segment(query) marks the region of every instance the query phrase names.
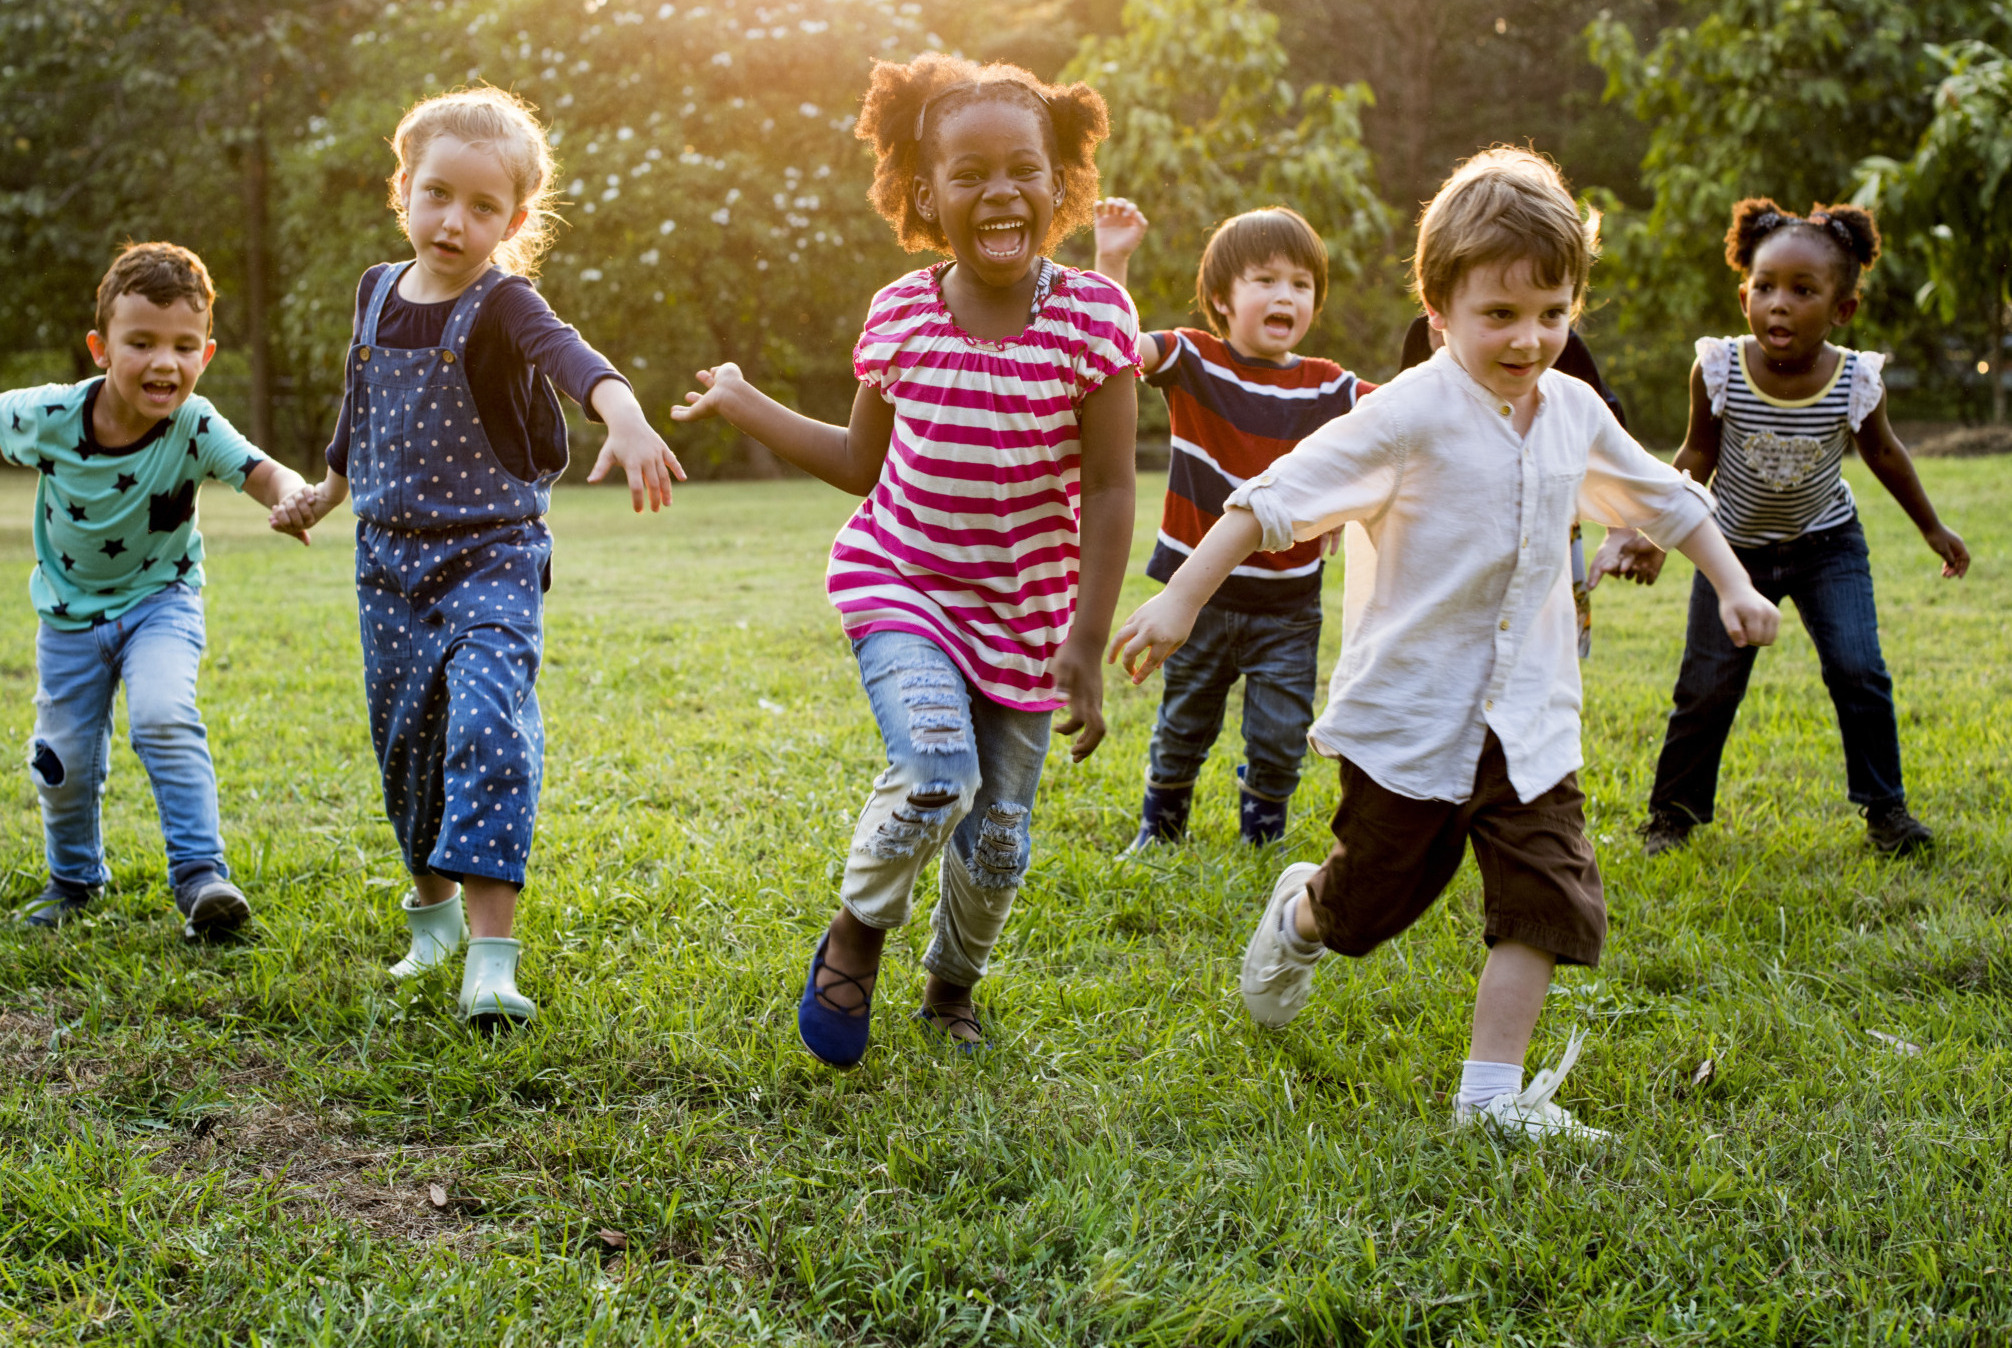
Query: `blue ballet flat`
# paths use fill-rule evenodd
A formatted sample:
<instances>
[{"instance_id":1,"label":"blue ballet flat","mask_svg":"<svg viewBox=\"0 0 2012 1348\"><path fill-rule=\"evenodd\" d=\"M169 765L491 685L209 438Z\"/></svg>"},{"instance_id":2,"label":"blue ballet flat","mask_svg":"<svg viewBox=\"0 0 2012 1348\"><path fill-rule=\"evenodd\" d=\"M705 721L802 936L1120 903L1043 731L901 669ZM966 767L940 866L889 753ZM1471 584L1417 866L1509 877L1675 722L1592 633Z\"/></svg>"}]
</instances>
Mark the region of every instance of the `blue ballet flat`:
<instances>
[{"instance_id":1,"label":"blue ballet flat","mask_svg":"<svg viewBox=\"0 0 2012 1348\"><path fill-rule=\"evenodd\" d=\"M981 1023L972 1017L957 1015L947 1015L933 1007L925 1006L916 1012L916 1019L933 1039L966 1055L976 1055L987 1051L993 1046L986 1037ZM969 1026L979 1037L975 1039L963 1039L953 1032L958 1025Z\"/></svg>"},{"instance_id":2,"label":"blue ballet flat","mask_svg":"<svg viewBox=\"0 0 2012 1348\"><path fill-rule=\"evenodd\" d=\"M818 989L819 970L826 967L825 953L829 938L828 932L817 945L799 1005L798 1020L800 1040L810 1053L824 1063L839 1068L854 1068L863 1058L868 1047L871 1013L871 992L866 981L832 968L832 988ZM837 1005L829 997L830 990L844 983L850 983L862 994L861 1006L850 1010Z\"/></svg>"}]
</instances>

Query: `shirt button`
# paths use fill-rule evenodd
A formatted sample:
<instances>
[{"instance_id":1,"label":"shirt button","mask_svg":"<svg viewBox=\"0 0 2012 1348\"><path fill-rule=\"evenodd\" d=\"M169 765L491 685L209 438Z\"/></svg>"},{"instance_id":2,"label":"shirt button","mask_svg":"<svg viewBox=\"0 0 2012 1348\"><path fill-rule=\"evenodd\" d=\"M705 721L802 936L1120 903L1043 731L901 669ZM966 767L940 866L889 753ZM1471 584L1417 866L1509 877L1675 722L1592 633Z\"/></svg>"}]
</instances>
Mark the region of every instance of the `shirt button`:
<instances>
[{"instance_id":1,"label":"shirt button","mask_svg":"<svg viewBox=\"0 0 2012 1348\"><path fill-rule=\"evenodd\" d=\"M1505 404L1498 408L1499 413L1504 416L1508 416L1512 414L1512 408Z\"/></svg>"},{"instance_id":2,"label":"shirt button","mask_svg":"<svg viewBox=\"0 0 2012 1348\"><path fill-rule=\"evenodd\" d=\"M1509 630L1511 623L1506 619L1502 619L1498 625L1500 630L1505 631Z\"/></svg>"},{"instance_id":3,"label":"shirt button","mask_svg":"<svg viewBox=\"0 0 2012 1348\"><path fill-rule=\"evenodd\" d=\"M1529 540L1527 535L1523 537L1521 546L1524 548L1528 547Z\"/></svg>"},{"instance_id":4,"label":"shirt button","mask_svg":"<svg viewBox=\"0 0 2012 1348\"><path fill-rule=\"evenodd\" d=\"M1494 700L1490 699L1484 702L1484 710L1492 711L1494 704Z\"/></svg>"}]
</instances>

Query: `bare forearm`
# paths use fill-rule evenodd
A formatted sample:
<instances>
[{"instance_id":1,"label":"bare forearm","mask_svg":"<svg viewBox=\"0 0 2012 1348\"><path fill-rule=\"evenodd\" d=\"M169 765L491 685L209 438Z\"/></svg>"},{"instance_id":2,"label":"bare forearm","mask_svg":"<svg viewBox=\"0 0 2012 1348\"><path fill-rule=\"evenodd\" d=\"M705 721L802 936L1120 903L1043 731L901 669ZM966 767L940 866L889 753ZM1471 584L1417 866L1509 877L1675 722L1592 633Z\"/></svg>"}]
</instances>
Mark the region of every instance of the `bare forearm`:
<instances>
[{"instance_id":1,"label":"bare forearm","mask_svg":"<svg viewBox=\"0 0 2012 1348\"><path fill-rule=\"evenodd\" d=\"M1115 283L1121 288L1128 288L1128 274L1129 254L1098 252L1092 269Z\"/></svg>"},{"instance_id":2,"label":"bare forearm","mask_svg":"<svg viewBox=\"0 0 2012 1348\"><path fill-rule=\"evenodd\" d=\"M274 460L268 459L262 463L245 479L244 492L269 509L306 487L305 481L299 474Z\"/></svg>"},{"instance_id":3,"label":"bare forearm","mask_svg":"<svg viewBox=\"0 0 2012 1348\"><path fill-rule=\"evenodd\" d=\"M1242 507L1231 507L1226 511L1168 583L1166 593L1197 611L1211 599L1231 572L1255 551L1263 539L1262 529L1253 512Z\"/></svg>"},{"instance_id":4,"label":"bare forearm","mask_svg":"<svg viewBox=\"0 0 2012 1348\"><path fill-rule=\"evenodd\" d=\"M1881 449L1869 454L1861 452L1867 467L1901 506L1918 529L1925 534L1939 527L1940 520L1920 481L1911 459L1903 450Z\"/></svg>"},{"instance_id":5,"label":"bare forearm","mask_svg":"<svg viewBox=\"0 0 2012 1348\"><path fill-rule=\"evenodd\" d=\"M1720 596L1751 587L1751 580L1716 524L1706 519L1675 545L1675 549L1688 558L1707 579Z\"/></svg>"},{"instance_id":6,"label":"bare forearm","mask_svg":"<svg viewBox=\"0 0 2012 1348\"><path fill-rule=\"evenodd\" d=\"M879 476L880 464L876 458L868 471L861 455L854 453L848 428L818 421L786 407L750 385L740 384L731 399L720 405L720 414L736 428L797 467L843 491L862 496L871 491Z\"/></svg>"},{"instance_id":7,"label":"bare forearm","mask_svg":"<svg viewBox=\"0 0 2012 1348\"><path fill-rule=\"evenodd\" d=\"M601 380L589 391L589 401L595 414L604 424L613 425L619 421L635 421L647 424L647 418L631 387L621 379L610 377Z\"/></svg>"},{"instance_id":8,"label":"bare forearm","mask_svg":"<svg viewBox=\"0 0 2012 1348\"><path fill-rule=\"evenodd\" d=\"M1085 493L1081 503L1080 536L1083 540L1076 614L1070 639L1101 651L1109 636L1129 559L1136 510L1135 483L1128 478Z\"/></svg>"}]
</instances>

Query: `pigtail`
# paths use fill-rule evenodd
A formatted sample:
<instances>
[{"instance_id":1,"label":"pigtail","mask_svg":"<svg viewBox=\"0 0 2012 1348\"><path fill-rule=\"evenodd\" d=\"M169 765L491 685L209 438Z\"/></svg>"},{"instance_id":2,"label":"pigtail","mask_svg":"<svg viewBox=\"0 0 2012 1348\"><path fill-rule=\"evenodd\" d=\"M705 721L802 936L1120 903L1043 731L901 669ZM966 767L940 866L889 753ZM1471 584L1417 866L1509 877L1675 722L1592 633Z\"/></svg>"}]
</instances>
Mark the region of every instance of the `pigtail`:
<instances>
[{"instance_id":1,"label":"pigtail","mask_svg":"<svg viewBox=\"0 0 2012 1348\"><path fill-rule=\"evenodd\" d=\"M1100 194L1100 178L1095 159L1096 148L1110 135L1109 109L1101 94L1086 83L1078 82L1067 86L1043 88L1054 130L1057 166L1064 190L1041 251L1050 252L1071 234L1094 223L1094 205Z\"/></svg>"},{"instance_id":2,"label":"pigtail","mask_svg":"<svg viewBox=\"0 0 2012 1348\"><path fill-rule=\"evenodd\" d=\"M1870 210L1849 204L1812 206L1809 223L1829 228L1860 269L1869 269L1877 260L1882 250L1882 240L1873 214Z\"/></svg>"},{"instance_id":3,"label":"pigtail","mask_svg":"<svg viewBox=\"0 0 2012 1348\"><path fill-rule=\"evenodd\" d=\"M868 89L853 133L874 147L876 163L868 199L876 212L893 227L898 241L908 252L947 251L948 241L937 221L924 219L914 204L913 182L920 168L921 144L915 136L923 108L938 91L977 76L980 67L967 59L938 52L927 52L904 64L875 60Z\"/></svg>"},{"instance_id":4,"label":"pigtail","mask_svg":"<svg viewBox=\"0 0 2012 1348\"><path fill-rule=\"evenodd\" d=\"M1767 236L1786 225L1797 223L1797 218L1780 207L1769 197L1741 199L1733 208L1731 223L1726 235L1725 259L1729 267L1744 274L1749 269L1758 246Z\"/></svg>"}]
</instances>

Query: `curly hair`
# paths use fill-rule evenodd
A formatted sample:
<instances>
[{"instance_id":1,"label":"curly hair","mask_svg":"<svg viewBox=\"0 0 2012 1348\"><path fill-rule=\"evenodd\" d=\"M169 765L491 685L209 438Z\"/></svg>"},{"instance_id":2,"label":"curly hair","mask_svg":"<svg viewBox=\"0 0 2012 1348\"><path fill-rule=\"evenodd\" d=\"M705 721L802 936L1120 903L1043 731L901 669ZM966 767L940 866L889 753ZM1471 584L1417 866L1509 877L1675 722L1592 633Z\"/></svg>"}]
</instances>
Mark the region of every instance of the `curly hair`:
<instances>
[{"instance_id":1,"label":"curly hair","mask_svg":"<svg viewBox=\"0 0 2012 1348\"><path fill-rule=\"evenodd\" d=\"M399 168L388 180L389 202L403 230L407 224L407 200L403 191L404 179L416 169L430 141L443 134L493 151L512 180L517 207L526 211L525 222L514 236L498 245L491 258L504 271L533 279L552 240L558 194L554 182L558 168L533 105L514 93L486 85L454 91L423 100L404 113L392 140Z\"/></svg>"},{"instance_id":2,"label":"curly hair","mask_svg":"<svg viewBox=\"0 0 2012 1348\"><path fill-rule=\"evenodd\" d=\"M980 64L966 58L932 51L901 64L876 60L854 135L872 144L877 160L868 199L908 252L952 252L940 222L922 217L914 202L913 181L928 172L945 111L979 101L1013 101L1038 112L1048 127L1048 152L1063 193L1040 252L1047 253L1076 230L1092 224L1099 180L1093 152L1109 133L1109 113L1101 94L1086 84L1048 85L1023 68L1005 63Z\"/></svg>"},{"instance_id":3,"label":"curly hair","mask_svg":"<svg viewBox=\"0 0 2012 1348\"><path fill-rule=\"evenodd\" d=\"M126 244L103 277L97 291L95 315L96 330L109 340L112 315L117 298L126 293L139 293L155 306L165 307L180 299L205 316L206 329L211 324L216 292L204 262L193 251L178 245L159 241Z\"/></svg>"},{"instance_id":4,"label":"curly hair","mask_svg":"<svg viewBox=\"0 0 2012 1348\"><path fill-rule=\"evenodd\" d=\"M1826 241L1838 255L1839 298L1857 297L1863 272L1871 268L1881 254L1881 238L1872 211L1848 204L1814 205L1807 216L1796 216L1777 205L1771 198L1747 198L1735 204L1726 238L1725 260L1730 267L1746 275L1762 242L1785 229L1798 229Z\"/></svg>"}]
</instances>

